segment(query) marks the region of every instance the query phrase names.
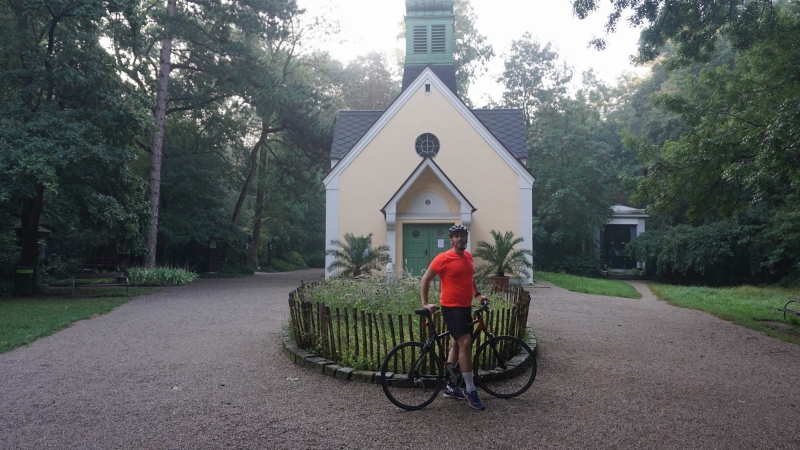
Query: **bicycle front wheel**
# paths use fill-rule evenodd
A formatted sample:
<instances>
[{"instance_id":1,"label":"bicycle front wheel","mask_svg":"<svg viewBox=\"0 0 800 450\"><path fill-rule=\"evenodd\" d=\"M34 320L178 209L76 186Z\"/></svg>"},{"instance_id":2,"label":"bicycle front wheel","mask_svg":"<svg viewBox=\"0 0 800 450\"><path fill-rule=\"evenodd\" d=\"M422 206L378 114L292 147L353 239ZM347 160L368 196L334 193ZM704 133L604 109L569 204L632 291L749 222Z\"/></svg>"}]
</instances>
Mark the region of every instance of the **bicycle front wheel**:
<instances>
[{"instance_id":1,"label":"bicycle front wheel","mask_svg":"<svg viewBox=\"0 0 800 450\"><path fill-rule=\"evenodd\" d=\"M401 408L408 410L417 410L425 407L433 401L444 385L443 364L433 350L424 350L423 344L416 342L406 342L397 346L390 351L383 362L380 374L383 391L391 402Z\"/></svg>"},{"instance_id":2,"label":"bicycle front wheel","mask_svg":"<svg viewBox=\"0 0 800 450\"><path fill-rule=\"evenodd\" d=\"M526 343L519 339L511 336L497 336L482 344L477 350L473 363L473 369L476 383L485 391L494 397L507 398L514 397L523 393L530 387L536 376L537 368L534 353Z\"/></svg>"}]
</instances>

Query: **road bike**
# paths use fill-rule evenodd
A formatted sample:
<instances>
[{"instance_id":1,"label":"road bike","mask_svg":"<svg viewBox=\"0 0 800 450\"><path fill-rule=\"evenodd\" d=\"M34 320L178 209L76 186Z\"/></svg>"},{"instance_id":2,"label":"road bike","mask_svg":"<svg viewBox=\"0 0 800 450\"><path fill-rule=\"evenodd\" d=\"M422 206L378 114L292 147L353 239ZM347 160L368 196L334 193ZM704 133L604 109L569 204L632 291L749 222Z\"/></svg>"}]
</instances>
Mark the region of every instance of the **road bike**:
<instances>
[{"instance_id":1,"label":"road bike","mask_svg":"<svg viewBox=\"0 0 800 450\"><path fill-rule=\"evenodd\" d=\"M428 308L420 308L415 310L429 331L429 338L423 342L412 341L401 343L389 351L381 366L380 377L383 391L393 404L407 410L418 410L430 404L446 384L455 387L462 385L463 377L457 363L452 365L441 360L447 356L449 330L440 334ZM473 361L474 382L484 391L495 397L510 398L524 393L534 381L537 370L534 352L524 341L516 337L503 335L497 337L491 332L483 319L483 314L493 312L485 300L473 313L473 323L475 327L471 335L473 346L478 342Z\"/></svg>"}]
</instances>

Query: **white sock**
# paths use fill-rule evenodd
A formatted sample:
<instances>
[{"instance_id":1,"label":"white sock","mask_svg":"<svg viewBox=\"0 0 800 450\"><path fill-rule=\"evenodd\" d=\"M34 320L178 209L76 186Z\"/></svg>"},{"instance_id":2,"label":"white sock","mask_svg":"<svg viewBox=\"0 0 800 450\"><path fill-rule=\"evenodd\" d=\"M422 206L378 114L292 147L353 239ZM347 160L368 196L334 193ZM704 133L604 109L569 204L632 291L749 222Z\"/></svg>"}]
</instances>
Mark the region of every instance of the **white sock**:
<instances>
[{"instance_id":1,"label":"white sock","mask_svg":"<svg viewBox=\"0 0 800 450\"><path fill-rule=\"evenodd\" d=\"M467 372L469 373L464 373L462 374L463 376L466 388L466 392L472 392L476 390L473 379L474 374L471 372Z\"/></svg>"}]
</instances>

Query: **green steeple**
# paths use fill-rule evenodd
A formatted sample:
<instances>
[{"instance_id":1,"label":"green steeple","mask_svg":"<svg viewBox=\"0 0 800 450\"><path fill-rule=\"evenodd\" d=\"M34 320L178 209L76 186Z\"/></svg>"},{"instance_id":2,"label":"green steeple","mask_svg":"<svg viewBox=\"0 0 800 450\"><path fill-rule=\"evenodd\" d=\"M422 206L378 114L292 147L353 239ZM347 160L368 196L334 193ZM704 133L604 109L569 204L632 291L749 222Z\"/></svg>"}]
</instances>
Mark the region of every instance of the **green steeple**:
<instances>
[{"instance_id":1,"label":"green steeple","mask_svg":"<svg viewBox=\"0 0 800 450\"><path fill-rule=\"evenodd\" d=\"M405 18L406 32L406 65L427 65L454 64L453 50L454 0L406 0L406 8L407 14Z\"/></svg>"}]
</instances>

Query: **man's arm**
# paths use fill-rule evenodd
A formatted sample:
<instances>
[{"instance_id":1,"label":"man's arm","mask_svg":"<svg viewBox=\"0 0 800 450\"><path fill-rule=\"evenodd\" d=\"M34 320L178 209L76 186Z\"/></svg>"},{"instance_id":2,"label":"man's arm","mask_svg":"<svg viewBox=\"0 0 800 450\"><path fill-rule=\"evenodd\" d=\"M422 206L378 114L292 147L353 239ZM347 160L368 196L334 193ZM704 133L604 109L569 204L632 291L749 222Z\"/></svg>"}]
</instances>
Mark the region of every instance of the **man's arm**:
<instances>
[{"instance_id":1,"label":"man's arm","mask_svg":"<svg viewBox=\"0 0 800 450\"><path fill-rule=\"evenodd\" d=\"M484 300L488 301L488 298L483 295L478 291L474 278L473 279L472 283L473 291L473 296L480 301Z\"/></svg>"},{"instance_id":2,"label":"man's arm","mask_svg":"<svg viewBox=\"0 0 800 450\"><path fill-rule=\"evenodd\" d=\"M432 313L435 311L436 305L430 305L428 298L430 284L434 279L437 275L437 273L431 269L429 267L424 274L421 281L421 293L422 305Z\"/></svg>"}]
</instances>

